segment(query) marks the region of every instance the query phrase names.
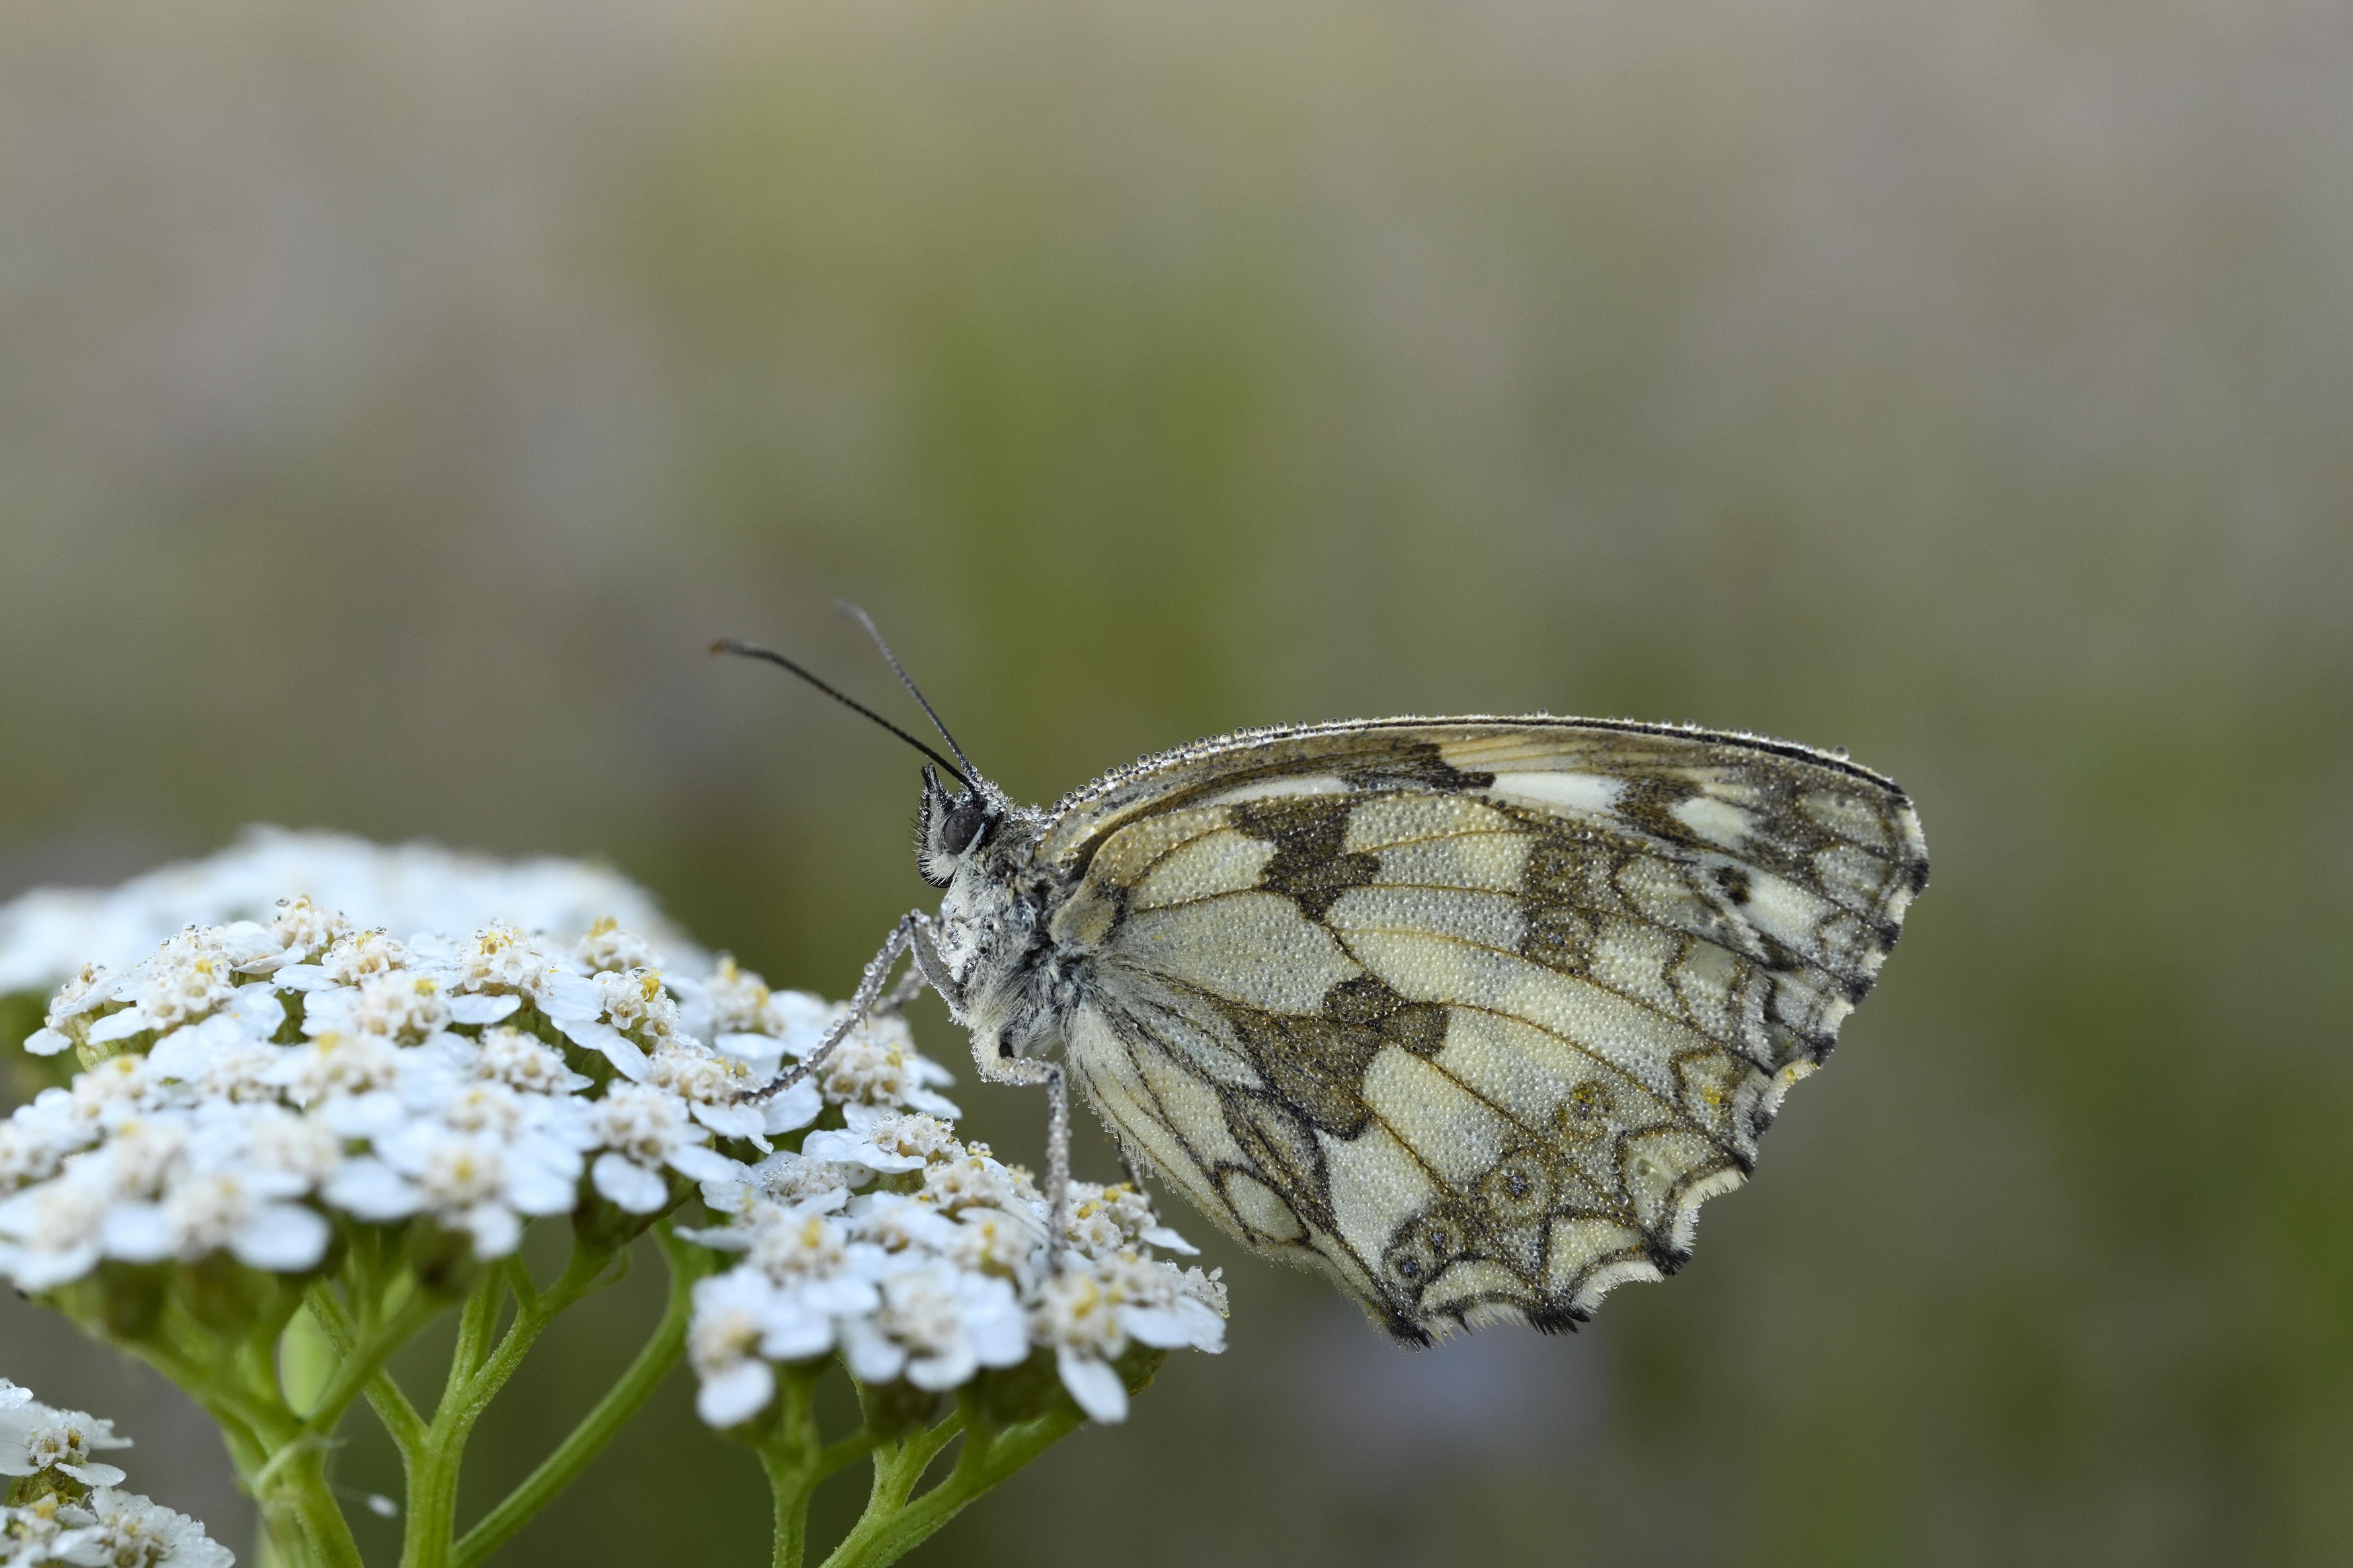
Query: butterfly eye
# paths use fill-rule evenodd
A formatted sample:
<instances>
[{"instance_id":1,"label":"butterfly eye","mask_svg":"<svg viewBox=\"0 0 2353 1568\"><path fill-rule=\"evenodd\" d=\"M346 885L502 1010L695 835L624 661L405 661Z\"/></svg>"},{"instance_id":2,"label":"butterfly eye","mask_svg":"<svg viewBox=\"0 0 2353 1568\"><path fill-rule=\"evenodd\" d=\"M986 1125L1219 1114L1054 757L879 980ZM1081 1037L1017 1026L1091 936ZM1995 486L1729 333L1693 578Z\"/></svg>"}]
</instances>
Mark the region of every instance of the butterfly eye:
<instances>
[{"instance_id":1,"label":"butterfly eye","mask_svg":"<svg viewBox=\"0 0 2353 1568\"><path fill-rule=\"evenodd\" d=\"M969 796L950 807L940 823L940 848L947 854L961 855L971 848L987 820L986 807L976 796Z\"/></svg>"}]
</instances>

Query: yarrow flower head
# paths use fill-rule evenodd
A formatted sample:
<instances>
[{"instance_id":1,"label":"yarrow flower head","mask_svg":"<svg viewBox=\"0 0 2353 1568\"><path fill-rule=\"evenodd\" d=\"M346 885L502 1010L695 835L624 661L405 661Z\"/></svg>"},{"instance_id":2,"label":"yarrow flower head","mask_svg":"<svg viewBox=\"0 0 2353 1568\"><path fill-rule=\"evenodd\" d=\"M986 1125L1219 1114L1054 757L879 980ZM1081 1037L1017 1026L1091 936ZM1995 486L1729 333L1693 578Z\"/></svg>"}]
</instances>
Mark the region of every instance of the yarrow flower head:
<instances>
[{"instance_id":1,"label":"yarrow flower head","mask_svg":"<svg viewBox=\"0 0 2353 1568\"><path fill-rule=\"evenodd\" d=\"M119 1488L127 1476L120 1468L90 1458L91 1450L128 1448L131 1440L115 1435L110 1422L84 1412L56 1409L36 1401L29 1391L0 1377L0 1474L17 1479L13 1490L22 1500L0 1510L0 1561L14 1568L56 1563L83 1568L230 1568L235 1555L208 1538L201 1523Z\"/></svg>"},{"instance_id":2,"label":"yarrow flower head","mask_svg":"<svg viewBox=\"0 0 2353 1568\"><path fill-rule=\"evenodd\" d=\"M577 861L552 858L508 862L417 843L387 847L350 836L250 826L227 849L200 860L166 865L109 890L39 889L0 907L0 993L53 992L88 963L120 972L186 928L255 922L289 962L318 962L324 950L345 934L344 925L401 935L418 931L469 932L498 921L570 949L603 920L637 952L653 954L671 967L698 975L709 968L709 958L682 932L666 921L643 889L610 870ZM634 956L633 964L654 964L655 957Z\"/></svg>"},{"instance_id":3,"label":"yarrow flower head","mask_svg":"<svg viewBox=\"0 0 2353 1568\"><path fill-rule=\"evenodd\" d=\"M1128 1386L1120 1366L1132 1348L1221 1350L1227 1299L1217 1277L1160 1262L1152 1247L1191 1252L1134 1187L1072 1184L1071 1224L1058 1242L1050 1234L1050 1205L1026 1173L997 1161L985 1145L960 1142L947 1121L928 1114L865 1115L851 1102L852 1127L807 1132L799 1152L776 1154L728 1183L705 1184L705 1205L729 1217L689 1238L742 1258L738 1267L698 1283L688 1352L702 1386L697 1407L709 1424L725 1428L754 1421L775 1397L779 1368L836 1353L860 1381L936 1394L1041 1357L1073 1401L1097 1421L1124 1417Z\"/></svg>"},{"instance_id":4,"label":"yarrow flower head","mask_svg":"<svg viewBox=\"0 0 2353 1568\"><path fill-rule=\"evenodd\" d=\"M305 898L280 903L270 921L188 928L119 971L84 965L58 989L30 1050L75 1054L84 1070L0 1121L0 1274L26 1291L51 1291L90 1275L101 1263L196 1262L217 1254L263 1272L301 1275L321 1267L350 1227L414 1223L459 1237L477 1259L512 1254L530 1219L612 1206L625 1237L672 1206L698 1183L730 1184L833 1102L875 1117L937 1100L923 1086L946 1079L896 1027L869 1031L868 1052L889 1075L761 1097L778 1062L814 1043L806 1024L827 1011L818 999L770 992L757 976L727 965L722 1010L699 982L646 966L654 944L607 921L558 942L497 922L460 937L394 938ZM730 1051L697 1035L724 1010Z\"/></svg>"},{"instance_id":5,"label":"yarrow flower head","mask_svg":"<svg viewBox=\"0 0 2353 1568\"><path fill-rule=\"evenodd\" d=\"M401 1343L462 1299L461 1356L490 1352L444 1394L478 1410L549 1318L614 1276L611 1268L649 1228L673 1276L662 1328L615 1387L640 1399L683 1343L705 1422L760 1446L777 1500L779 1560L797 1559L807 1492L846 1455L965 1433L955 1486L990 1485L1084 1420L1114 1421L1169 1351L1222 1349L1226 1295L1217 1277L1162 1258L1193 1251L1134 1187L1073 1183L1059 1193L957 1132L951 1075L919 1051L904 1020L784 990L654 924L642 896L586 908L598 878L550 874L534 906L519 868L475 867L439 897L393 864L450 868L417 850L362 853L342 879L301 879L266 900L224 860L73 904L25 900L0 910L0 992L37 973L47 998L26 1051L53 1060L54 1083L0 1121L0 1278L161 1367L209 1409L254 1413L229 1451L281 1558L293 1568L357 1559L332 1500L325 1458L338 1419ZM193 1521L124 1489L112 1426L0 1381L0 1568L230 1568L234 1559ZM833 1363L858 1383L863 1436L825 1443L811 1390ZM569 1218L573 1253L559 1277L543 1283L516 1256L534 1220ZM295 1393L298 1333L334 1345L323 1392ZM864 1530L908 1506L905 1487L875 1489ZM61 964L52 939L69 929L91 937L89 951ZM408 1554L448 1518L412 1509ZM248 859L279 854L283 837L251 841ZM150 930L166 907L191 917Z\"/></svg>"},{"instance_id":6,"label":"yarrow flower head","mask_svg":"<svg viewBox=\"0 0 2353 1568\"><path fill-rule=\"evenodd\" d=\"M0 1476L30 1477L50 1469L87 1486L113 1486L125 1479L125 1472L111 1465L93 1460L93 1451L129 1447L132 1440L115 1436L111 1422L80 1411L54 1409L35 1400L30 1391L0 1378Z\"/></svg>"}]
</instances>

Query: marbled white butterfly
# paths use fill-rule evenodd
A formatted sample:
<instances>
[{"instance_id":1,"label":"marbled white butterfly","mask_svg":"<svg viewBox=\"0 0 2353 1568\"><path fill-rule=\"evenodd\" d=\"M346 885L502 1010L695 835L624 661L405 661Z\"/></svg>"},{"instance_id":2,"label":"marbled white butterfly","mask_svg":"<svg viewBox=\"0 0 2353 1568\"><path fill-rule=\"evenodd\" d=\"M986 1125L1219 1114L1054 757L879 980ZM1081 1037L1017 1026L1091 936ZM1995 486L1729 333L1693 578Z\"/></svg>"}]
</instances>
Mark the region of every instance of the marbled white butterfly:
<instances>
[{"instance_id":1,"label":"marbled white butterfly","mask_svg":"<svg viewBox=\"0 0 2353 1568\"><path fill-rule=\"evenodd\" d=\"M1240 731L1139 761L1042 810L1015 804L974 769L942 725L951 761L773 652L729 641L719 647L781 664L927 752L917 833L920 872L945 893L935 915L909 913L866 971L849 1016L786 1082L815 1067L868 1011L899 1005L927 983L967 1028L985 1080L1048 1086L1052 1102L1049 1194L1064 1213L1070 1079L1115 1133L1131 1170L1154 1173L1253 1251L1324 1271L1401 1342L1503 1321L1571 1329L1617 1284L1671 1274L1689 1257L1699 1205L1744 1182L1784 1094L1829 1054L1842 1020L1871 986L1929 868L1917 815L1895 784L1838 756L1777 741L1690 727L1546 717L1390 718ZM907 983L884 992L901 956L913 959Z\"/></svg>"}]
</instances>

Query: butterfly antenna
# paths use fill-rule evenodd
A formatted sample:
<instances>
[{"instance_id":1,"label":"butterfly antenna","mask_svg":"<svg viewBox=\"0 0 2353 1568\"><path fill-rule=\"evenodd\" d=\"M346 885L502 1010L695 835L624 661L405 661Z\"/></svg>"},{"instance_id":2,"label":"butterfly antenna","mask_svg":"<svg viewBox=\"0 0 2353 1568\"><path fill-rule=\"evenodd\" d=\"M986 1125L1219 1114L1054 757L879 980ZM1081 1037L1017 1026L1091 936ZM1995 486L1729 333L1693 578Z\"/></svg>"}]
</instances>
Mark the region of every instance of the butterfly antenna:
<instances>
[{"instance_id":1,"label":"butterfly antenna","mask_svg":"<svg viewBox=\"0 0 2353 1568\"><path fill-rule=\"evenodd\" d=\"M967 773L978 777L978 773L927 700L904 669L868 614L854 602L836 601L836 608L858 622L878 648L892 669L923 709Z\"/></svg>"},{"instance_id":2,"label":"butterfly antenna","mask_svg":"<svg viewBox=\"0 0 2353 1568\"><path fill-rule=\"evenodd\" d=\"M905 742L952 776L967 791L974 787L966 774L934 748L837 689L786 657L772 649L735 638L723 637L712 642L708 651L714 656L723 653L769 663L781 668Z\"/></svg>"}]
</instances>

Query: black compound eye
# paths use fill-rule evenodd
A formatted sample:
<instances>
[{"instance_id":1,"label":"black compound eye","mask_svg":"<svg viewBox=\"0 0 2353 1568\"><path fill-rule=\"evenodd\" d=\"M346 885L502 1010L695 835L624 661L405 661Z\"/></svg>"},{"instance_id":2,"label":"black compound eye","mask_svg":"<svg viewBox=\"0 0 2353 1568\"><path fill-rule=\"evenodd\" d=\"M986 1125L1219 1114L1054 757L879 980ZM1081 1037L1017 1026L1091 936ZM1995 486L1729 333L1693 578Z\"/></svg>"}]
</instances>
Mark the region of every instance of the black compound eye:
<instances>
[{"instance_id":1,"label":"black compound eye","mask_svg":"<svg viewBox=\"0 0 2353 1568\"><path fill-rule=\"evenodd\" d=\"M967 797L950 806L940 825L940 847L947 854L961 855L972 847L986 822L986 808L976 797Z\"/></svg>"}]
</instances>

